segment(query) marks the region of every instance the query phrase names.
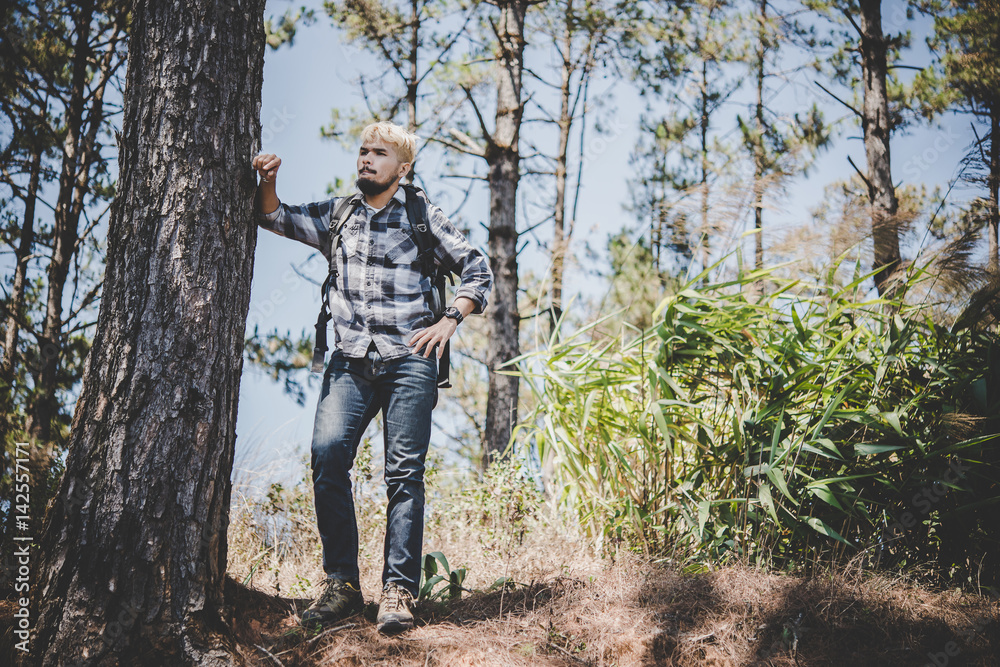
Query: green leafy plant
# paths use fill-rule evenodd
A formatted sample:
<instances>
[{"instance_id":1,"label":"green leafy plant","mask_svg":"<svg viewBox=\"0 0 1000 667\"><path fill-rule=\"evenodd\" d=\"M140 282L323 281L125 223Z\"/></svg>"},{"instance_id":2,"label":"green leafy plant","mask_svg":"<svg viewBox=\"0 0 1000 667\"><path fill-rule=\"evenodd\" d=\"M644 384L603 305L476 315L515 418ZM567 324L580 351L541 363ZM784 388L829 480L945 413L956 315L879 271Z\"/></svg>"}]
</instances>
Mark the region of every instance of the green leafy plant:
<instances>
[{"instance_id":1,"label":"green leafy plant","mask_svg":"<svg viewBox=\"0 0 1000 667\"><path fill-rule=\"evenodd\" d=\"M554 472L557 492L597 537L657 556L669 550L711 563L732 555L760 563L789 566L861 555L871 565L935 561L950 576L971 576L982 560L997 552L995 506L999 501L1000 462L995 447L1000 429L1000 346L994 333L974 327L951 331L933 323L919 307L861 297L862 276L843 288L778 281L764 271L704 287L701 275L658 305L652 327L628 340L590 337L586 328L554 341L548 350L520 358L520 373L537 398L538 409L520 428ZM777 287L764 297L747 298L751 285L765 278ZM916 270L911 284L925 278Z\"/></svg>"},{"instance_id":2,"label":"green leafy plant","mask_svg":"<svg viewBox=\"0 0 1000 667\"><path fill-rule=\"evenodd\" d=\"M466 568L451 569L447 559L442 552L433 552L424 555L423 560L421 583L418 596L418 600L440 600L445 601L461 599L463 589L462 584L466 578L467 572ZM441 584L436 593L434 588ZM439 564L441 569L439 574Z\"/></svg>"}]
</instances>

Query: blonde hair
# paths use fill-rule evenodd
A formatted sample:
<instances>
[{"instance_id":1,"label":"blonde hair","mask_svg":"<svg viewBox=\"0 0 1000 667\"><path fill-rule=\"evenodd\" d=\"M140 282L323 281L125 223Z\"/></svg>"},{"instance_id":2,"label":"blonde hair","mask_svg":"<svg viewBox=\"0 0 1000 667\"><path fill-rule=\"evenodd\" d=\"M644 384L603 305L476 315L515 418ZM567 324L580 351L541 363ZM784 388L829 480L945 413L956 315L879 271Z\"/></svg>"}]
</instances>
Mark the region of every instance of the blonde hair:
<instances>
[{"instance_id":1,"label":"blonde hair","mask_svg":"<svg viewBox=\"0 0 1000 667\"><path fill-rule=\"evenodd\" d=\"M382 141L394 147L398 159L402 163L412 163L416 153L417 136L403 128L389 121L380 121L368 125L362 130L361 137L362 144L374 141Z\"/></svg>"}]
</instances>

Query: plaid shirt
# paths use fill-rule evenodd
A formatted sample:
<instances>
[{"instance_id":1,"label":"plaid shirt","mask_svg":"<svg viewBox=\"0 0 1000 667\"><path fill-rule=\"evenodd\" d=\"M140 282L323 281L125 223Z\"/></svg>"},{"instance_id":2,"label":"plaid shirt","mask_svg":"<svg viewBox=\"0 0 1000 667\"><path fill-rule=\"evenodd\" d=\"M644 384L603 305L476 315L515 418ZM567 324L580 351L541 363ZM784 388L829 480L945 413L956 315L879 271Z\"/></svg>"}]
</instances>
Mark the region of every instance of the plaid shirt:
<instances>
[{"instance_id":1,"label":"plaid shirt","mask_svg":"<svg viewBox=\"0 0 1000 667\"><path fill-rule=\"evenodd\" d=\"M426 295L430 292L430 279L421 272L417 258L418 250L406 215L404 190L400 187L385 208L376 211L366 204L357 207L341 229L341 243L336 256L337 282L329 291L330 308L335 334L334 346L350 357L363 358L373 341L383 360L399 359L413 352L407 343L414 332L435 323ZM464 296L475 302L474 313L482 313L494 280L485 254L470 245L439 208L428 204L428 219L437 242L434 250L435 262L461 276L455 297ZM258 222L263 228L318 249L329 261L331 217L340 198L298 206L281 205L271 214L258 214Z\"/></svg>"}]
</instances>

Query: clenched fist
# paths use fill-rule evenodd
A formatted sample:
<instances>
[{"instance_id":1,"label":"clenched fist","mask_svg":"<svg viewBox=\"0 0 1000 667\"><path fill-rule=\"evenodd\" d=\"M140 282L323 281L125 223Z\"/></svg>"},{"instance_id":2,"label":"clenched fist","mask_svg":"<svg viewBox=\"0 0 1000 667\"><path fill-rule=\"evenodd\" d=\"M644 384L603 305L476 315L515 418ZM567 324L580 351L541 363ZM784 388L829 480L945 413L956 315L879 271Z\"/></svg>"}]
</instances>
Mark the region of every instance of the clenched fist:
<instances>
[{"instance_id":1,"label":"clenched fist","mask_svg":"<svg viewBox=\"0 0 1000 667\"><path fill-rule=\"evenodd\" d=\"M257 170L262 182L273 182L276 177L278 169L281 164L281 159L273 154L260 154L253 158L252 165Z\"/></svg>"}]
</instances>

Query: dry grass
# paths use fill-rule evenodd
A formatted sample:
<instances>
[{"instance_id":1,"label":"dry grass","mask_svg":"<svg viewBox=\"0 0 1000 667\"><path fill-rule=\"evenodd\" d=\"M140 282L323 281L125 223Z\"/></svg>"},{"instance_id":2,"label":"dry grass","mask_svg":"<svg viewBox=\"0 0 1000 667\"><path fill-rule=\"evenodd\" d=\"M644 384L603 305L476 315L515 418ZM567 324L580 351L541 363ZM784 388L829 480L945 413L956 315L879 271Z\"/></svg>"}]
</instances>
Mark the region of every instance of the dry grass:
<instances>
[{"instance_id":1,"label":"dry grass","mask_svg":"<svg viewBox=\"0 0 1000 667\"><path fill-rule=\"evenodd\" d=\"M233 514L231 572L254 587L231 581L228 593L234 631L247 664L289 667L313 665L415 666L450 665L472 666L579 665L627 667L645 665L785 666L900 665L1000 665L1000 606L995 599L950 591L934 591L915 583L851 570L809 577L776 574L745 567L729 567L692 576L624 554L601 560L570 519L545 503L512 470L480 483L431 478L424 551L443 551L454 568L468 568L465 586L474 591L455 601L420 604L417 628L399 637L387 638L376 633L374 599L379 588L385 504L374 475L365 482L365 466L378 471L378 463L362 459L357 499L361 545L362 586L370 602L365 613L317 633L299 628L298 617L316 591L307 583L322 580L308 484L283 490L272 507L249 500ZM272 543L258 559L248 556L260 550L261 521L279 520L287 530L269 529L292 544ZM517 583L487 591L500 576Z\"/></svg>"},{"instance_id":2,"label":"dry grass","mask_svg":"<svg viewBox=\"0 0 1000 667\"><path fill-rule=\"evenodd\" d=\"M768 665L772 666L911 665L940 664L989 666L1000 664L1000 617L996 600L951 591L933 592L905 582L878 577L841 574L809 578L771 574L742 566L685 577L670 569L627 558L607 566L600 576L582 578L560 575L509 590L475 594L455 603L422 605L417 629L397 638L380 637L371 621L374 609L318 634L297 629L295 611L302 609L308 600L275 599L234 585L228 596L234 605L234 625L250 665L353 665L378 666L476 665L491 666L550 665L636 666L643 665Z\"/></svg>"},{"instance_id":3,"label":"dry grass","mask_svg":"<svg viewBox=\"0 0 1000 667\"><path fill-rule=\"evenodd\" d=\"M424 553L443 552L453 570L463 568L468 572L464 584L470 590L486 589L501 577L523 584L571 571L577 576L600 572L601 562L574 523L565 521L565 511L545 501L517 469L504 468L480 482L471 474L447 474L441 461L428 463ZM238 581L260 591L294 598L315 596L324 577L320 540L315 524L311 483L305 470L299 482L278 489L253 482L248 474L245 482L235 484L230 519L228 573ZM355 466L355 502L359 533L359 564L362 589L371 599L380 592L386 504L384 485L380 482L381 459L367 441L361 447Z\"/></svg>"}]
</instances>

